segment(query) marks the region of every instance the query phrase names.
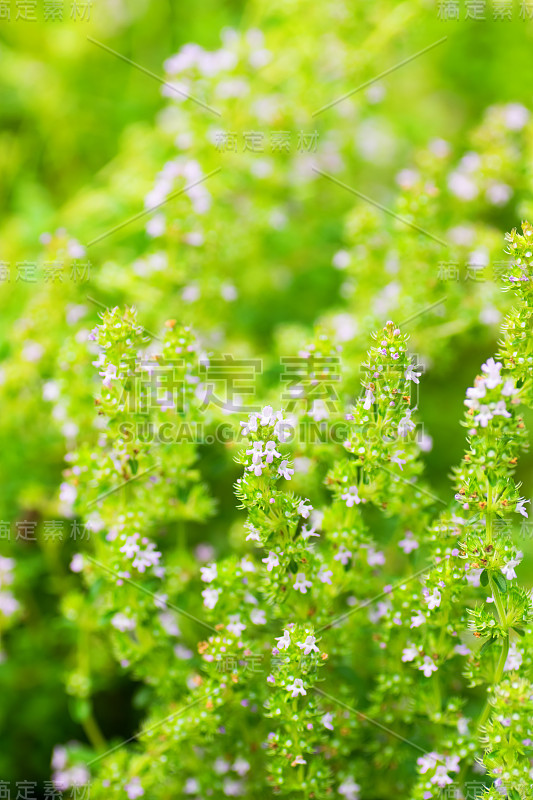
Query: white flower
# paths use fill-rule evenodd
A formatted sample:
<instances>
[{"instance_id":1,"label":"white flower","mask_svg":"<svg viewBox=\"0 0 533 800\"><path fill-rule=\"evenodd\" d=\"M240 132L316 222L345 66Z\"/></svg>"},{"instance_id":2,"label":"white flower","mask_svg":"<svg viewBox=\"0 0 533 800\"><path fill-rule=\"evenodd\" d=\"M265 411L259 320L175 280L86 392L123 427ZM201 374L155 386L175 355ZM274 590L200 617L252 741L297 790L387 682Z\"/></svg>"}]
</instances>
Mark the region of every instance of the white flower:
<instances>
[{"instance_id":1,"label":"white flower","mask_svg":"<svg viewBox=\"0 0 533 800\"><path fill-rule=\"evenodd\" d=\"M257 432L258 422L258 415L254 413L250 414L247 422L239 422L243 430L242 431L243 435L247 436L251 433Z\"/></svg>"},{"instance_id":2,"label":"white flower","mask_svg":"<svg viewBox=\"0 0 533 800\"><path fill-rule=\"evenodd\" d=\"M358 490L357 486L351 486L345 494L341 495L341 499L345 500L347 507L352 507L356 504L361 503L361 499L358 494Z\"/></svg>"},{"instance_id":3,"label":"white flower","mask_svg":"<svg viewBox=\"0 0 533 800\"><path fill-rule=\"evenodd\" d=\"M209 583L217 578L217 567L216 563L212 563L207 565L200 568L202 581Z\"/></svg>"},{"instance_id":4,"label":"white flower","mask_svg":"<svg viewBox=\"0 0 533 800\"><path fill-rule=\"evenodd\" d=\"M130 559L134 557L140 548L139 543L138 545L139 534L136 533L132 535L127 537L124 544L120 549L120 552L123 552L126 556L126 558Z\"/></svg>"},{"instance_id":5,"label":"white flower","mask_svg":"<svg viewBox=\"0 0 533 800\"><path fill-rule=\"evenodd\" d=\"M489 358L486 363L483 364L481 368L485 375L485 381L487 388L492 389L499 385L502 381L500 373L502 366L502 362L495 362L494 358Z\"/></svg>"},{"instance_id":6,"label":"white flower","mask_svg":"<svg viewBox=\"0 0 533 800\"><path fill-rule=\"evenodd\" d=\"M410 380L419 385L419 378L422 373L420 372L416 372L414 366L410 365L404 372L404 376L406 380Z\"/></svg>"},{"instance_id":7,"label":"white flower","mask_svg":"<svg viewBox=\"0 0 533 800\"><path fill-rule=\"evenodd\" d=\"M19 609L20 605L14 596L8 591L0 591L0 613L4 614L7 617L12 615Z\"/></svg>"},{"instance_id":8,"label":"white flower","mask_svg":"<svg viewBox=\"0 0 533 800\"><path fill-rule=\"evenodd\" d=\"M304 655L308 655L311 651L320 652L318 648L315 643L316 641L316 637L312 635L308 635L303 643L299 642L297 643L298 647L304 650Z\"/></svg>"},{"instance_id":9,"label":"white flower","mask_svg":"<svg viewBox=\"0 0 533 800\"><path fill-rule=\"evenodd\" d=\"M441 602L441 593L436 587L430 595L429 591L425 596L425 600L429 609L432 610L439 607Z\"/></svg>"},{"instance_id":10,"label":"white flower","mask_svg":"<svg viewBox=\"0 0 533 800\"><path fill-rule=\"evenodd\" d=\"M161 556L161 552L155 550L155 545L153 542L149 542L144 551L139 550L136 555L132 563L132 566L142 573L144 572L147 567L157 565Z\"/></svg>"},{"instance_id":11,"label":"white flower","mask_svg":"<svg viewBox=\"0 0 533 800\"><path fill-rule=\"evenodd\" d=\"M322 567L317 576L320 581L325 584L332 585L332 579L333 572Z\"/></svg>"},{"instance_id":12,"label":"white flower","mask_svg":"<svg viewBox=\"0 0 533 800\"><path fill-rule=\"evenodd\" d=\"M251 524L247 526L249 530L250 531L246 537L246 541L252 540L255 541L260 541L260 535L258 530Z\"/></svg>"},{"instance_id":13,"label":"white flower","mask_svg":"<svg viewBox=\"0 0 533 800\"><path fill-rule=\"evenodd\" d=\"M435 769L436 765L439 760L443 760L441 756L437 753L431 752L417 759L417 764L419 765L421 774L425 774L429 770Z\"/></svg>"},{"instance_id":14,"label":"white flower","mask_svg":"<svg viewBox=\"0 0 533 800\"><path fill-rule=\"evenodd\" d=\"M253 624L258 625L262 625L266 624L266 620L265 611L260 609L253 609L250 614L250 618Z\"/></svg>"},{"instance_id":15,"label":"white flower","mask_svg":"<svg viewBox=\"0 0 533 800\"><path fill-rule=\"evenodd\" d=\"M400 453L391 457L391 461L392 463L396 463L399 467L402 472L403 470L403 466L407 461L407 459L404 459L400 457L404 455L404 453Z\"/></svg>"},{"instance_id":16,"label":"white flower","mask_svg":"<svg viewBox=\"0 0 533 800\"><path fill-rule=\"evenodd\" d=\"M375 397L371 389L367 389L363 406L364 410L370 410L370 409L372 405L375 401Z\"/></svg>"},{"instance_id":17,"label":"white flower","mask_svg":"<svg viewBox=\"0 0 533 800\"><path fill-rule=\"evenodd\" d=\"M399 542L398 545L402 550L403 548L404 553L408 554L419 547L419 543L414 537L413 533L411 531L407 531L404 539Z\"/></svg>"},{"instance_id":18,"label":"white flower","mask_svg":"<svg viewBox=\"0 0 533 800\"><path fill-rule=\"evenodd\" d=\"M418 648L413 645L414 644L409 644L402 652L402 656L401 658L402 662L411 662L417 657L418 653Z\"/></svg>"},{"instance_id":19,"label":"white flower","mask_svg":"<svg viewBox=\"0 0 533 800\"><path fill-rule=\"evenodd\" d=\"M272 463L274 457L281 458L281 454L276 449L276 444L272 439L266 443L264 453L266 460L267 464Z\"/></svg>"},{"instance_id":20,"label":"white flower","mask_svg":"<svg viewBox=\"0 0 533 800\"><path fill-rule=\"evenodd\" d=\"M297 512L299 514L306 520L309 516L313 509L312 505L310 505L308 500L301 500L298 505Z\"/></svg>"},{"instance_id":21,"label":"white flower","mask_svg":"<svg viewBox=\"0 0 533 800\"><path fill-rule=\"evenodd\" d=\"M304 594L306 593L308 588L312 587L312 582L307 580L304 573L297 573L295 582L294 583L294 588Z\"/></svg>"},{"instance_id":22,"label":"white flower","mask_svg":"<svg viewBox=\"0 0 533 800\"><path fill-rule=\"evenodd\" d=\"M297 755L293 761L291 762L291 766L296 766L300 764L306 764L307 762L303 757L302 755Z\"/></svg>"},{"instance_id":23,"label":"white flower","mask_svg":"<svg viewBox=\"0 0 533 800\"><path fill-rule=\"evenodd\" d=\"M353 778L349 777L340 785L338 789L338 793L345 797L348 800L358 800L360 790L360 786L354 782Z\"/></svg>"},{"instance_id":24,"label":"white flower","mask_svg":"<svg viewBox=\"0 0 533 800\"><path fill-rule=\"evenodd\" d=\"M333 719L333 715L331 712L327 712L321 719L322 724L329 730L333 730L334 728L332 723Z\"/></svg>"},{"instance_id":25,"label":"white flower","mask_svg":"<svg viewBox=\"0 0 533 800\"><path fill-rule=\"evenodd\" d=\"M526 504L531 502L530 500L520 499L517 504L515 508L515 512L520 514L526 518L528 518L528 514L524 507L525 505Z\"/></svg>"},{"instance_id":26,"label":"white flower","mask_svg":"<svg viewBox=\"0 0 533 800\"><path fill-rule=\"evenodd\" d=\"M453 780L448 776L446 767L443 765L438 765L434 775L430 780L430 782L439 786L439 788L444 788L445 786L453 783Z\"/></svg>"},{"instance_id":27,"label":"white flower","mask_svg":"<svg viewBox=\"0 0 533 800\"><path fill-rule=\"evenodd\" d=\"M501 395L506 396L511 396L517 393L518 391L513 380L511 379L507 379L504 384L501 390Z\"/></svg>"},{"instance_id":28,"label":"white flower","mask_svg":"<svg viewBox=\"0 0 533 800\"><path fill-rule=\"evenodd\" d=\"M251 462L253 466L260 463L263 456L263 447L264 443L262 441L252 442L252 448L246 450L246 454L251 456Z\"/></svg>"},{"instance_id":29,"label":"white flower","mask_svg":"<svg viewBox=\"0 0 533 800\"><path fill-rule=\"evenodd\" d=\"M425 656L422 665L417 668L422 671L425 677L430 677L433 672L437 671L437 667L433 661L429 656Z\"/></svg>"},{"instance_id":30,"label":"white flower","mask_svg":"<svg viewBox=\"0 0 533 800\"><path fill-rule=\"evenodd\" d=\"M122 632L132 630L136 627L136 623L134 619L130 618L125 614L121 612L117 612L111 619L111 624L118 630Z\"/></svg>"},{"instance_id":31,"label":"white flower","mask_svg":"<svg viewBox=\"0 0 533 800\"><path fill-rule=\"evenodd\" d=\"M301 694L302 696L307 694L307 693L303 685L302 679L295 679L292 684L286 686L286 690L292 692L291 696L294 698Z\"/></svg>"},{"instance_id":32,"label":"white flower","mask_svg":"<svg viewBox=\"0 0 533 800\"><path fill-rule=\"evenodd\" d=\"M288 480L291 480L291 475L294 474L294 469L289 468L287 459L282 461L278 468L278 474Z\"/></svg>"},{"instance_id":33,"label":"white flower","mask_svg":"<svg viewBox=\"0 0 533 800\"><path fill-rule=\"evenodd\" d=\"M226 626L228 631L233 634L237 637L246 629L246 625L240 621L240 614L234 614L229 617L230 621Z\"/></svg>"},{"instance_id":34,"label":"white flower","mask_svg":"<svg viewBox=\"0 0 533 800\"><path fill-rule=\"evenodd\" d=\"M488 405L484 404L479 407L479 412L474 418L475 423L479 422L479 423L483 428L487 427L489 421L493 418L493 414L490 409Z\"/></svg>"},{"instance_id":35,"label":"white flower","mask_svg":"<svg viewBox=\"0 0 533 800\"><path fill-rule=\"evenodd\" d=\"M268 426L273 424L276 418L272 406L267 406L262 409L260 416L260 426Z\"/></svg>"},{"instance_id":36,"label":"white flower","mask_svg":"<svg viewBox=\"0 0 533 800\"><path fill-rule=\"evenodd\" d=\"M315 527L308 528L304 525L301 530L301 535L304 540L306 540L312 537L320 537L320 533L316 533L316 531Z\"/></svg>"},{"instance_id":37,"label":"white flower","mask_svg":"<svg viewBox=\"0 0 533 800\"><path fill-rule=\"evenodd\" d=\"M347 549L344 545L341 545L338 551L334 557L334 560L341 562L344 567L348 563L352 557L352 552Z\"/></svg>"},{"instance_id":38,"label":"white flower","mask_svg":"<svg viewBox=\"0 0 533 800\"><path fill-rule=\"evenodd\" d=\"M274 552L270 551L267 557L262 559L262 563L266 563L269 573L275 567L279 566L280 562L278 556Z\"/></svg>"},{"instance_id":39,"label":"white flower","mask_svg":"<svg viewBox=\"0 0 533 800\"><path fill-rule=\"evenodd\" d=\"M140 797L144 795L144 790L140 782L139 777L135 776L126 784L125 784L124 788L129 799L130 800L135 800Z\"/></svg>"},{"instance_id":40,"label":"white flower","mask_svg":"<svg viewBox=\"0 0 533 800\"><path fill-rule=\"evenodd\" d=\"M370 566L380 566L385 564L385 554L381 551L377 551L370 545L367 550L367 561Z\"/></svg>"},{"instance_id":41,"label":"white flower","mask_svg":"<svg viewBox=\"0 0 533 800\"><path fill-rule=\"evenodd\" d=\"M243 557L240 562L240 566L243 572L255 572L255 566L253 562L249 560L245 557Z\"/></svg>"},{"instance_id":42,"label":"white flower","mask_svg":"<svg viewBox=\"0 0 533 800\"><path fill-rule=\"evenodd\" d=\"M277 648L281 650L282 649L287 649L291 643L290 635L289 630L285 629L282 637L276 637L277 644Z\"/></svg>"},{"instance_id":43,"label":"white flower","mask_svg":"<svg viewBox=\"0 0 533 800\"><path fill-rule=\"evenodd\" d=\"M210 609L214 608L218 600L220 591L219 589L210 588L206 588L201 594L204 599L204 606Z\"/></svg>"},{"instance_id":44,"label":"white flower","mask_svg":"<svg viewBox=\"0 0 533 800\"><path fill-rule=\"evenodd\" d=\"M508 654L506 662L504 667L504 671L510 671L519 669L522 663L523 658L520 650L518 650L516 643L511 643Z\"/></svg>"},{"instance_id":45,"label":"white flower","mask_svg":"<svg viewBox=\"0 0 533 800\"><path fill-rule=\"evenodd\" d=\"M516 556L509 561L501 568L501 572L503 573L507 580L512 580L516 578L516 574L515 569L521 562L523 557L523 553L521 551L517 551Z\"/></svg>"},{"instance_id":46,"label":"white flower","mask_svg":"<svg viewBox=\"0 0 533 800\"><path fill-rule=\"evenodd\" d=\"M83 555L78 553L73 556L69 566L72 572L78 573L82 571L84 566L84 562ZM1 586L1 579L0 584Z\"/></svg>"},{"instance_id":47,"label":"white flower","mask_svg":"<svg viewBox=\"0 0 533 800\"><path fill-rule=\"evenodd\" d=\"M460 770L460 756L447 756L445 760L446 764L446 771L459 772Z\"/></svg>"},{"instance_id":48,"label":"white flower","mask_svg":"<svg viewBox=\"0 0 533 800\"><path fill-rule=\"evenodd\" d=\"M405 416L399 421L398 426L398 434L401 438L405 438L411 432L416 428L416 424L411 420L411 416L415 409L405 409Z\"/></svg>"},{"instance_id":49,"label":"white flower","mask_svg":"<svg viewBox=\"0 0 533 800\"><path fill-rule=\"evenodd\" d=\"M117 368L114 364L109 364L104 371L99 372L100 376L102 376L103 380L102 382L104 386L109 387L111 386L111 381L117 379Z\"/></svg>"},{"instance_id":50,"label":"white flower","mask_svg":"<svg viewBox=\"0 0 533 800\"><path fill-rule=\"evenodd\" d=\"M508 411L504 400L496 402L493 412L493 416L500 415L507 418L511 418L511 414Z\"/></svg>"},{"instance_id":51,"label":"white flower","mask_svg":"<svg viewBox=\"0 0 533 800\"><path fill-rule=\"evenodd\" d=\"M239 756L234 763L232 769L238 774L242 777L244 775L248 772L250 768L250 764L243 758Z\"/></svg>"},{"instance_id":52,"label":"white flower","mask_svg":"<svg viewBox=\"0 0 533 800\"><path fill-rule=\"evenodd\" d=\"M411 618L411 623L410 628L418 627L426 622L426 618L422 612L418 611L415 615L414 613Z\"/></svg>"}]
</instances>

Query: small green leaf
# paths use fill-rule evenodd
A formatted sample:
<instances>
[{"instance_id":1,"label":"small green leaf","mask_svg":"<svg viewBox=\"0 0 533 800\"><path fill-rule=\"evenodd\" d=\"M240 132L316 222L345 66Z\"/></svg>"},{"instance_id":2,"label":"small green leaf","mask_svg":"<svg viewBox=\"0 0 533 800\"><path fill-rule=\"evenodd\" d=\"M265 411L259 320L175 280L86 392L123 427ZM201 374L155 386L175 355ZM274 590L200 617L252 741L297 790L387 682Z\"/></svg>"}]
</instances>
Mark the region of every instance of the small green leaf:
<instances>
[{"instance_id":1,"label":"small green leaf","mask_svg":"<svg viewBox=\"0 0 533 800\"><path fill-rule=\"evenodd\" d=\"M133 475L137 475L136 474L138 470L138 461L135 459L130 458L128 461L132 474Z\"/></svg>"},{"instance_id":2,"label":"small green leaf","mask_svg":"<svg viewBox=\"0 0 533 800\"><path fill-rule=\"evenodd\" d=\"M491 638L484 643L480 650L480 654L482 654L487 651L490 646L496 641L496 638Z\"/></svg>"},{"instance_id":3,"label":"small green leaf","mask_svg":"<svg viewBox=\"0 0 533 800\"><path fill-rule=\"evenodd\" d=\"M487 586L489 581L489 579L488 574L486 569L484 569L480 575L480 582L483 587Z\"/></svg>"},{"instance_id":4,"label":"small green leaf","mask_svg":"<svg viewBox=\"0 0 533 800\"><path fill-rule=\"evenodd\" d=\"M504 595L507 591L507 579L499 572L493 573L493 579L500 592Z\"/></svg>"},{"instance_id":5,"label":"small green leaf","mask_svg":"<svg viewBox=\"0 0 533 800\"><path fill-rule=\"evenodd\" d=\"M513 627L513 629L519 636L524 637L525 635L525 631L519 628Z\"/></svg>"}]
</instances>

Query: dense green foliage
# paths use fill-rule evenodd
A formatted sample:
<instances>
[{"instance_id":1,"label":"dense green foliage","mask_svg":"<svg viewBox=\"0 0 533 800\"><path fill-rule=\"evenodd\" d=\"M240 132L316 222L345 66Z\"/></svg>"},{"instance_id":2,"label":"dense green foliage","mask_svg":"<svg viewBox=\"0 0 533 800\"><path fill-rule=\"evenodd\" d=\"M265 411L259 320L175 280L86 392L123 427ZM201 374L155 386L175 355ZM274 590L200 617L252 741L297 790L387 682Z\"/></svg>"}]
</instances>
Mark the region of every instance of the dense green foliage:
<instances>
[{"instance_id":1,"label":"dense green foliage","mask_svg":"<svg viewBox=\"0 0 533 800\"><path fill-rule=\"evenodd\" d=\"M16 19L1 19L0 142L2 233L0 240L0 654L0 782L36 781L35 797L55 787L69 797L75 785L89 783L91 798L262 796L430 799L452 789L461 797L532 797L531 532L527 502L532 485L527 447L532 405L532 257L529 248L533 202L531 89L533 22L518 3L509 21L487 5L484 20L465 19L469 4L348 0L150 5L141 1L93 4L90 19L54 21ZM443 18L453 5L461 6L458 20Z\"/></svg>"}]
</instances>

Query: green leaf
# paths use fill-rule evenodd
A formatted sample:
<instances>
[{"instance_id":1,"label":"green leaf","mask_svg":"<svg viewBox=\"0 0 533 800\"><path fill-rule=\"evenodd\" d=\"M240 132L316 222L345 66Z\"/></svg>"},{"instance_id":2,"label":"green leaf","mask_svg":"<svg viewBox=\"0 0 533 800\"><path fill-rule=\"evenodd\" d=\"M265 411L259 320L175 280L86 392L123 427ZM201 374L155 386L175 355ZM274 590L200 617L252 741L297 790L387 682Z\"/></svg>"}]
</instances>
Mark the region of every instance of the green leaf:
<instances>
[{"instance_id":1,"label":"green leaf","mask_svg":"<svg viewBox=\"0 0 533 800\"><path fill-rule=\"evenodd\" d=\"M489 579L488 574L486 569L484 569L481 574L480 577L480 582L483 587L487 586L489 581Z\"/></svg>"},{"instance_id":2,"label":"green leaf","mask_svg":"<svg viewBox=\"0 0 533 800\"><path fill-rule=\"evenodd\" d=\"M132 475L136 475L136 474L138 470L138 461L135 459L130 459L132 458L128 459L128 463L130 466L130 470L131 468Z\"/></svg>"},{"instance_id":3,"label":"green leaf","mask_svg":"<svg viewBox=\"0 0 533 800\"><path fill-rule=\"evenodd\" d=\"M507 592L507 581L505 577L499 572L495 572L492 577L496 585L501 593L504 594Z\"/></svg>"},{"instance_id":4,"label":"green leaf","mask_svg":"<svg viewBox=\"0 0 533 800\"><path fill-rule=\"evenodd\" d=\"M519 636L524 637L525 635L525 631L519 628L514 627L512 628Z\"/></svg>"},{"instance_id":5,"label":"green leaf","mask_svg":"<svg viewBox=\"0 0 533 800\"><path fill-rule=\"evenodd\" d=\"M480 650L480 654L482 654L487 651L490 646L495 643L497 639L494 637L485 642L481 648Z\"/></svg>"}]
</instances>

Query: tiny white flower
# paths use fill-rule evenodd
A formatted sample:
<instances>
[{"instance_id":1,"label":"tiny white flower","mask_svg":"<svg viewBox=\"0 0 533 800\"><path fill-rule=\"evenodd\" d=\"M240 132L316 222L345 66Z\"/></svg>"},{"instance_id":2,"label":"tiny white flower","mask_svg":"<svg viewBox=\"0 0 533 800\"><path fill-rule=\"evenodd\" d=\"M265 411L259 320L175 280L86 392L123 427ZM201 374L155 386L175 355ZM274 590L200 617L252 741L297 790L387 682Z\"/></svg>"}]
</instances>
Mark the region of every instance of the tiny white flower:
<instances>
[{"instance_id":1,"label":"tiny white flower","mask_svg":"<svg viewBox=\"0 0 533 800\"><path fill-rule=\"evenodd\" d=\"M413 533L411 531L407 531L404 539L398 542L398 546L407 554L419 547L419 543L414 537Z\"/></svg>"},{"instance_id":2,"label":"tiny white flower","mask_svg":"<svg viewBox=\"0 0 533 800\"><path fill-rule=\"evenodd\" d=\"M502 362L495 362L494 358L489 358L486 363L482 365L481 369L485 374L485 381L487 388L492 389L499 385L502 381L500 373L502 366Z\"/></svg>"},{"instance_id":3,"label":"tiny white flower","mask_svg":"<svg viewBox=\"0 0 533 800\"><path fill-rule=\"evenodd\" d=\"M208 609L213 609L218 601L220 590L211 588L207 588L201 593L204 600L204 604Z\"/></svg>"},{"instance_id":4,"label":"tiny white flower","mask_svg":"<svg viewBox=\"0 0 533 800\"><path fill-rule=\"evenodd\" d=\"M294 588L304 594L307 593L307 589L312 586L312 582L306 579L305 573L297 573L295 582L293 583Z\"/></svg>"},{"instance_id":5,"label":"tiny white flower","mask_svg":"<svg viewBox=\"0 0 533 800\"><path fill-rule=\"evenodd\" d=\"M282 461L278 468L278 474L288 480L291 480L291 476L294 474L294 469L289 468L287 459Z\"/></svg>"},{"instance_id":6,"label":"tiny white flower","mask_svg":"<svg viewBox=\"0 0 533 800\"><path fill-rule=\"evenodd\" d=\"M352 552L347 549L344 545L341 545L338 552L334 555L334 560L341 562L344 567L348 563L352 557Z\"/></svg>"},{"instance_id":7,"label":"tiny white flower","mask_svg":"<svg viewBox=\"0 0 533 800\"><path fill-rule=\"evenodd\" d=\"M276 449L276 444L272 439L266 443L264 451L266 462L268 464L272 463L274 457L281 458L281 454Z\"/></svg>"},{"instance_id":8,"label":"tiny white flower","mask_svg":"<svg viewBox=\"0 0 533 800\"><path fill-rule=\"evenodd\" d=\"M238 774L242 777L244 775L248 772L250 768L250 764L243 758L239 756L234 763L232 769Z\"/></svg>"},{"instance_id":9,"label":"tiny white flower","mask_svg":"<svg viewBox=\"0 0 533 800\"><path fill-rule=\"evenodd\" d=\"M250 614L250 618L253 624L258 625L262 625L266 624L266 618L265 611L261 609L253 609Z\"/></svg>"},{"instance_id":10,"label":"tiny white flower","mask_svg":"<svg viewBox=\"0 0 533 800\"><path fill-rule=\"evenodd\" d=\"M318 647L316 645L316 637L312 635L308 635L303 643L299 642L297 643L298 647L304 650L304 655L308 655L311 651L320 652Z\"/></svg>"},{"instance_id":11,"label":"tiny white flower","mask_svg":"<svg viewBox=\"0 0 533 800\"><path fill-rule=\"evenodd\" d=\"M333 730L334 728L333 724L332 723L333 719L333 715L330 711L324 715L321 719L322 724L329 730Z\"/></svg>"},{"instance_id":12,"label":"tiny white flower","mask_svg":"<svg viewBox=\"0 0 533 800\"><path fill-rule=\"evenodd\" d=\"M310 504L308 500L301 500L298 506L297 511L304 519L308 518L313 509L312 505Z\"/></svg>"},{"instance_id":13,"label":"tiny white flower","mask_svg":"<svg viewBox=\"0 0 533 800\"><path fill-rule=\"evenodd\" d=\"M230 616L230 621L226 626L228 631L238 637L240 636L242 632L246 629L246 625L240 621L240 614L235 614Z\"/></svg>"},{"instance_id":14,"label":"tiny white flower","mask_svg":"<svg viewBox=\"0 0 533 800\"><path fill-rule=\"evenodd\" d=\"M370 409L375 401L375 397L371 389L367 389L363 406L364 410L370 410Z\"/></svg>"},{"instance_id":15,"label":"tiny white flower","mask_svg":"<svg viewBox=\"0 0 533 800\"><path fill-rule=\"evenodd\" d=\"M202 581L209 583L217 578L217 567L216 563L212 563L207 565L200 568Z\"/></svg>"},{"instance_id":16,"label":"tiny white flower","mask_svg":"<svg viewBox=\"0 0 533 800\"><path fill-rule=\"evenodd\" d=\"M512 642L510 646L506 662L504 667L504 671L510 671L519 669L522 663L523 657L521 651L517 647L516 643Z\"/></svg>"},{"instance_id":17,"label":"tiny white flower","mask_svg":"<svg viewBox=\"0 0 533 800\"><path fill-rule=\"evenodd\" d=\"M278 556L274 552L270 551L267 557L262 559L262 562L266 564L269 572L275 567L279 566L280 562Z\"/></svg>"},{"instance_id":18,"label":"tiny white flower","mask_svg":"<svg viewBox=\"0 0 533 800\"><path fill-rule=\"evenodd\" d=\"M318 574L318 578L321 582L325 584L332 585L332 579L333 574L332 570L328 570L322 567Z\"/></svg>"},{"instance_id":19,"label":"tiny white flower","mask_svg":"<svg viewBox=\"0 0 533 800\"><path fill-rule=\"evenodd\" d=\"M417 657L418 653L418 648L413 645L414 644L410 644L405 648L403 649L401 658L402 662L411 662Z\"/></svg>"},{"instance_id":20,"label":"tiny white flower","mask_svg":"<svg viewBox=\"0 0 533 800\"><path fill-rule=\"evenodd\" d=\"M413 614L411 618L411 623L410 628L418 627L426 622L426 618L424 614L420 611L416 612L416 614Z\"/></svg>"},{"instance_id":21,"label":"tiny white flower","mask_svg":"<svg viewBox=\"0 0 533 800\"><path fill-rule=\"evenodd\" d=\"M510 560L501 568L501 572L503 573L507 580L512 580L516 578L516 574L515 569L521 562L523 557L523 553L521 551L517 551L516 556Z\"/></svg>"},{"instance_id":22,"label":"tiny white flower","mask_svg":"<svg viewBox=\"0 0 533 800\"><path fill-rule=\"evenodd\" d=\"M425 598L427 604L429 609L432 610L439 607L441 602L441 593L436 587L430 595L429 591Z\"/></svg>"},{"instance_id":23,"label":"tiny white flower","mask_svg":"<svg viewBox=\"0 0 533 800\"><path fill-rule=\"evenodd\" d=\"M528 518L528 514L524 507L525 505L526 504L531 502L530 500L520 499L517 504L515 508L515 512L520 514L526 518Z\"/></svg>"},{"instance_id":24,"label":"tiny white flower","mask_svg":"<svg viewBox=\"0 0 533 800\"><path fill-rule=\"evenodd\" d=\"M341 499L345 500L347 507L352 507L357 504L361 503L361 499L358 493L358 486L351 486L345 494L341 495Z\"/></svg>"},{"instance_id":25,"label":"tiny white flower","mask_svg":"<svg viewBox=\"0 0 533 800\"><path fill-rule=\"evenodd\" d=\"M299 678L294 680L293 684L287 685L286 690L291 692L291 696L294 698L300 695L305 696L307 693L304 687L302 679Z\"/></svg>"},{"instance_id":26,"label":"tiny white flower","mask_svg":"<svg viewBox=\"0 0 533 800\"><path fill-rule=\"evenodd\" d=\"M422 665L418 669L424 673L425 677L430 677L433 672L437 671L437 667L433 661L429 656L425 656Z\"/></svg>"},{"instance_id":27,"label":"tiny white flower","mask_svg":"<svg viewBox=\"0 0 533 800\"><path fill-rule=\"evenodd\" d=\"M419 378L422 373L420 372L416 372L414 366L410 365L405 371L404 376L406 380L410 380L419 385Z\"/></svg>"},{"instance_id":28,"label":"tiny white flower","mask_svg":"<svg viewBox=\"0 0 533 800\"><path fill-rule=\"evenodd\" d=\"M281 650L282 649L287 649L291 643L290 635L289 631L285 629L282 637L276 637L277 644L277 648Z\"/></svg>"},{"instance_id":29,"label":"tiny white flower","mask_svg":"<svg viewBox=\"0 0 533 800\"><path fill-rule=\"evenodd\" d=\"M360 790L360 786L354 782L353 778L349 777L340 785L338 789L338 793L345 797L348 800L358 800Z\"/></svg>"}]
</instances>

